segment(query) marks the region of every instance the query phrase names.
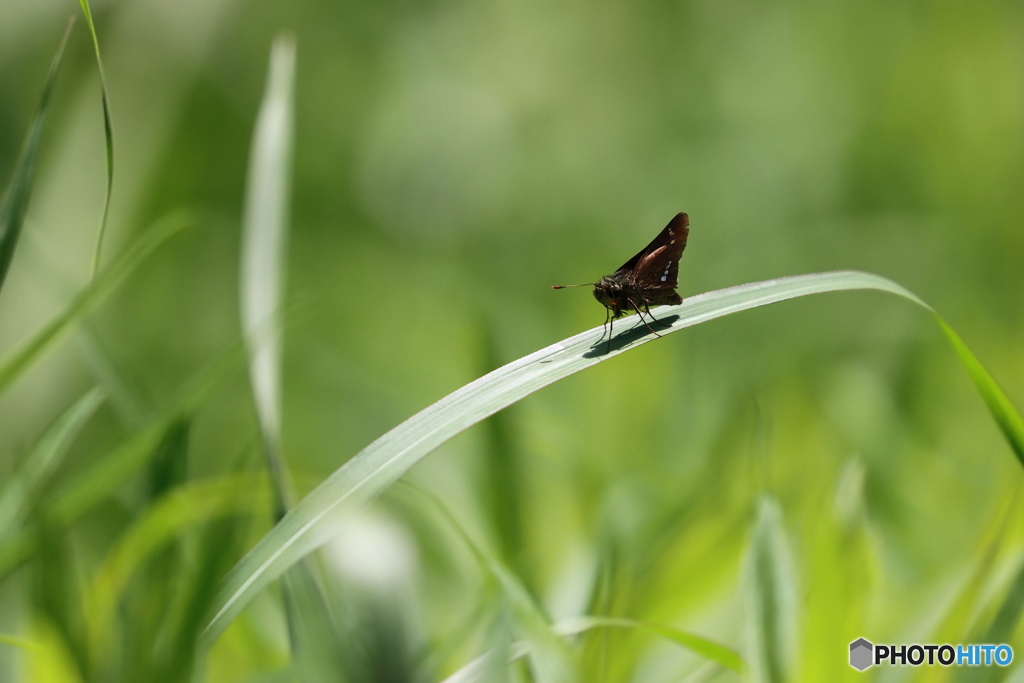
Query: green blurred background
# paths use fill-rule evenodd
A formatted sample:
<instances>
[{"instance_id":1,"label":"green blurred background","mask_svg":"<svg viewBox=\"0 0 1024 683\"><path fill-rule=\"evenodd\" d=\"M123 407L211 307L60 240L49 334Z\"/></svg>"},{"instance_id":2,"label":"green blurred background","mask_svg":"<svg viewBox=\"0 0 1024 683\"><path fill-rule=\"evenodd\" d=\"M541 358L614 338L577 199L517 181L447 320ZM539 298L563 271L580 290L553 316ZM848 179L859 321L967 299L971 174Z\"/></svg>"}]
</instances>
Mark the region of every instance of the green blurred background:
<instances>
[{"instance_id":1,"label":"green blurred background","mask_svg":"<svg viewBox=\"0 0 1024 683\"><path fill-rule=\"evenodd\" d=\"M605 313L586 290L552 291L548 285L594 281L636 253L678 210L689 213L692 231L679 276L682 296L783 275L851 268L880 273L910 288L950 320L1020 406L1024 400L1024 5L1018 2L745 2L740 0L551 2L496 0L273 2L111 0L93 5L113 110L116 168L106 262L158 217L183 207L195 215L195 226L159 251L71 340L0 395L0 478L11 475L48 425L93 385L109 397L74 445L53 486L120 442L238 338L239 230L249 146L273 36L289 30L298 44L296 139L284 375L284 455L299 494L308 490L377 436L482 373L601 322ZM653 343L543 390L440 448L405 478L436 494L469 532L505 559L552 620L588 613L630 617L689 630L745 651L744 558L761 496L779 501L791 550L796 648L788 680L862 679L845 663L848 642L967 642L986 633L1024 561L1020 468L938 329L919 308L877 293L844 293L799 300L716 321ZM244 372L237 372L182 426L171 475L152 464L69 526L50 533L55 555L40 551L0 582L0 633L20 634L66 656L67 666L51 672L27 650L0 644L0 681L153 680L163 625L186 583L219 576L271 525L269 509L188 528L127 585L118 612L119 639L94 671L76 654L91 625L80 595L137 518L175 486L261 465L254 411ZM84 23L79 22L60 76L24 234L0 298L0 350L6 352L56 314L85 283L103 201L104 151L98 75ZM400 615L388 649L409 651L411 674L351 680L441 680L501 638L502 602L453 532L398 488L373 507L369 536L399 547ZM0 180L8 181L72 1L8 0L0 4ZM608 629L571 641L584 681L739 680L652 634ZM213 681L292 680L280 595L270 590L216 645L206 665ZM878 680L953 680L955 671L925 669L877 673ZM233 539L214 569L202 560L218 532ZM1024 652L1014 619L1007 640Z\"/></svg>"}]
</instances>

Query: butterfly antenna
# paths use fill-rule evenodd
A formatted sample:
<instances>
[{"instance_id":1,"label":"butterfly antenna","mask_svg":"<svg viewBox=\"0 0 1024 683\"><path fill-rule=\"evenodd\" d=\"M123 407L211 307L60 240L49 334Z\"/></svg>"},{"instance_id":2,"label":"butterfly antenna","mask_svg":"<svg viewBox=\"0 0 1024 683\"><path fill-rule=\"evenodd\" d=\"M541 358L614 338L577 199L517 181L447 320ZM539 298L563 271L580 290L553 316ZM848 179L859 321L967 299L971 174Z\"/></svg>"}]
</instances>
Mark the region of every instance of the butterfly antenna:
<instances>
[{"instance_id":1,"label":"butterfly antenna","mask_svg":"<svg viewBox=\"0 0 1024 683\"><path fill-rule=\"evenodd\" d=\"M564 285L552 286L552 289L558 289L578 287L588 286L592 286L597 283L581 283L583 284Z\"/></svg>"}]
</instances>

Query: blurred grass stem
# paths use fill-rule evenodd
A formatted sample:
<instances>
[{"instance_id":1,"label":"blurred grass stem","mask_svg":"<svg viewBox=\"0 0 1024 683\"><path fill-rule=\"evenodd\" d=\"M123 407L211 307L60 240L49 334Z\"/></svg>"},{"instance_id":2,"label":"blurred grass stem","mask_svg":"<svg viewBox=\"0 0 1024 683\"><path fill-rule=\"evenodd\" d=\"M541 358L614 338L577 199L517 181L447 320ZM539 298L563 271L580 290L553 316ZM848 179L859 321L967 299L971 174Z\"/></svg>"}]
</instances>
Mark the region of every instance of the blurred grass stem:
<instances>
[{"instance_id":1,"label":"blurred grass stem","mask_svg":"<svg viewBox=\"0 0 1024 683\"><path fill-rule=\"evenodd\" d=\"M88 0L78 0L90 32L100 80L104 124L106 167L106 182L103 209L91 266L91 278L95 279L99 270L100 258L108 220L111 199L114 168L113 130L108 88L102 61L98 39L90 7Z\"/></svg>"},{"instance_id":2,"label":"blurred grass stem","mask_svg":"<svg viewBox=\"0 0 1024 683\"><path fill-rule=\"evenodd\" d=\"M294 39L280 36L272 47L267 83L254 131L249 166L243 225L240 290L242 325L249 354L249 373L265 454L278 497L277 516L282 516L292 504L281 452L281 342L280 309L285 272L293 135L294 77L296 53Z\"/></svg>"}]
</instances>

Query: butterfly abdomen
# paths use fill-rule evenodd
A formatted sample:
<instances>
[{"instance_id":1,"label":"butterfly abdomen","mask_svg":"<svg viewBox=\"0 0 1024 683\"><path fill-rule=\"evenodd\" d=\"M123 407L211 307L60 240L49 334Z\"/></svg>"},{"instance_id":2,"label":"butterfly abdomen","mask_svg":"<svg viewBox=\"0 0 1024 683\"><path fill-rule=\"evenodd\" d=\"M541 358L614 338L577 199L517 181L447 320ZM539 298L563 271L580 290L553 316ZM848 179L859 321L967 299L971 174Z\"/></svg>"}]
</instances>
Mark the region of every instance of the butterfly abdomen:
<instances>
[{"instance_id":1,"label":"butterfly abdomen","mask_svg":"<svg viewBox=\"0 0 1024 683\"><path fill-rule=\"evenodd\" d=\"M682 299L676 291L669 289L663 290L648 290L642 295L643 305L649 306L666 305L677 305L682 303Z\"/></svg>"}]
</instances>

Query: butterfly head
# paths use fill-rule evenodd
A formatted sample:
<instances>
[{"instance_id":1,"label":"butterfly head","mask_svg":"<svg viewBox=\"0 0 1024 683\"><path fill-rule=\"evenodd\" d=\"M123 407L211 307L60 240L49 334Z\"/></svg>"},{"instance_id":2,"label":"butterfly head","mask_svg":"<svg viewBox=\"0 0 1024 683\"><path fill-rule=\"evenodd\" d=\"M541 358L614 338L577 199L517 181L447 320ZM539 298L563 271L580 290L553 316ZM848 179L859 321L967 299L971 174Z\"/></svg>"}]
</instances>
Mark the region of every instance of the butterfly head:
<instances>
[{"instance_id":1,"label":"butterfly head","mask_svg":"<svg viewBox=\"0 0 1024 683\"><path fill-rule=\"evenodd\" d=\"M627 296L621 283L612 276L606 276L594 285L593 295L603 305L612 311L617 318L628 309L629 305L626 300Z\"/></svg>"}]
</instances>

